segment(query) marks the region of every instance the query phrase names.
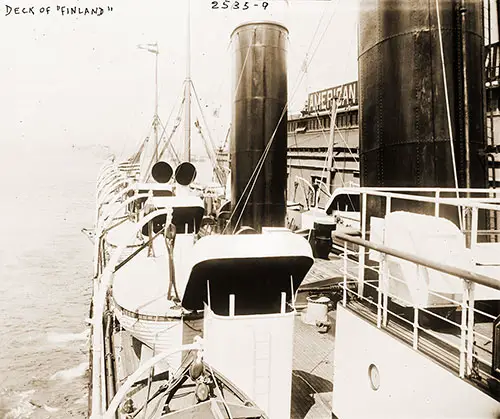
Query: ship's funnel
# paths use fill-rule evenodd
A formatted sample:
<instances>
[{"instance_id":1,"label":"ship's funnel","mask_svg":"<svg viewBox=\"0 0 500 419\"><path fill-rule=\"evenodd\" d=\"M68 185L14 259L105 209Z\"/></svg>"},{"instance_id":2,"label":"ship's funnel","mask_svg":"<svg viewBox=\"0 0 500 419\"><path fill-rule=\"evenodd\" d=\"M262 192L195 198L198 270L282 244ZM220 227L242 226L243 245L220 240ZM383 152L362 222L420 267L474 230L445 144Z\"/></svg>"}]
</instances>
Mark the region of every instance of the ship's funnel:
<instances>
[{"instance_id":1,"label":"ship's funnel","mask_svg":"<svg viewBox=\"0 0 500 419\"><path fill-rule=\"evenodd\" d=\"M152 174L153 179L159 183L167 183L171 178L173 173L173 169L172 168L168 163L163 161L158 161L160 162L155 163L152 169L151 176Z\"/></svg>"},{"instance_id":2,"label":"ship's funnel","mask_svg":"<svg viewBox=\"0 0 500 419\"><path fill-rule=\"evenodd\" d=\"M279 24L270 22L258 22L241 25L234 30L231 37L233 52L233 100L231 134L231 197L234 213L232 219L232 228L236 230L243 226L249 226L260 232L262 226L272 226L281 227L285 226L286 203L285 199L286 183L287 121L287 78L286 55L288 32L286 28Z\"/></svg>"},{"instance_id":3,"label":"ship's funnel","mask_svg":"<svg viewBox=\"0 0 500 419\"><path fill-rule=\"evenodd\" d=\"M175 171L175 179L177 183L183 186L187 186L193 182L196 177L197 173L195 166L189 162L181 162Z\"/></svg>"},{"instance_id":4,"label":"ship's funnel","mask_svg":"<svg viewBox=\"0 0 500 419\"><path fill-rule=\"evenodd\" d=\"M485 145L484 126L483 80L484 66L483 19L482 2L477 0L453 0L439 1L439 11L434 1L422 0L380 0L361 4L359 36L360 143L361 187L455 187L455 180L452 153L455 157L459 187L485 188L486 184L485 158L480 154ZM384 208L374 208L372 214L384 214ZM449 100L447 106L445 81Z\"/></svg>"}]
</instances>

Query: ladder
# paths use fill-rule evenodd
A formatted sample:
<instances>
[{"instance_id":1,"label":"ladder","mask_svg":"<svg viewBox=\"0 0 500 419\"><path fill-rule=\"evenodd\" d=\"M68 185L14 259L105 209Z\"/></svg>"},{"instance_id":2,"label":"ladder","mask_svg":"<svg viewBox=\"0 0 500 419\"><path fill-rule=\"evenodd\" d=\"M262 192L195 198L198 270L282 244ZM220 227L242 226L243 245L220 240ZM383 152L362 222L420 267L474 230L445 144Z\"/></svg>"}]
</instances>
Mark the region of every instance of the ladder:
<instances>
[{"instance_id":1,"label":"ladder","mask_svg":"<svg viewBox=\"0 0 500 419\"><path fill-rule=\"evenodd\" d=\"M270 375L271 363L271 334L267 331L257 331L254 336L255 339L254 344L255 355L254 362L254 395L256 403L261 407L267 407L263 410L269 410L270 383L271 379Z\"/></svg>"},{"instance_id":2,"label":"ladder","mask_svg":"<svg viewBox=\"0 0 500 419\"><path fill-rule=\"evenodd\" d=\"M486 134L486 145L485 152L487 160L487 177L489 187L493 189L497 188L497 183L500 179L497 175L497 164L500 160L499 147L495 144L494 131L494 114L497 106L494 105L494 91L499 88L500 58L500 47L499 42L492 43L492 19L498 16L493 16L492 3L493 0L483 0L484 24L485 62L486 105L486 122L485 126ZM500 223L500 221L492 210L490 213L488 230L496 230ZM490 239L497 242L497 237L493 234ZM495 14L498 14L498 9Z\"/></svg>"}]
</instances>

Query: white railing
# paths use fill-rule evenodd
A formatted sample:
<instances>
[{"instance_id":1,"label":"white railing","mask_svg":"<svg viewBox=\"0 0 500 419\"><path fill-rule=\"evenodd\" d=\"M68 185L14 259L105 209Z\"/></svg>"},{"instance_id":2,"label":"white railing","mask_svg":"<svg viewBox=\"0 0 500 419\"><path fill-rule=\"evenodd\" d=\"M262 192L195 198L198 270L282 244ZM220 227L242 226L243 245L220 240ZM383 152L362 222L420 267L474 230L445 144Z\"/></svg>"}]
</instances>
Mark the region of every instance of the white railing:
<instances>
[{"instance_id":1,"label":"white railing","mask_svg":"<svg viewBox=\"0 0 500 419\"><path fill-rule=\"evenodd\" d=\"M396 187L392 188L344 188L346 193L360 194L361 206L361 215L360 219L361 227L361 239L367 239L367 197L379 197L383 202L385 206L385 216L392 212L392 202L395 200L401 200L409 202L418 202L432 204L434 205L434 216L439 217L442 205L455 206L460 219L461 226L464 233L470 233L471 241L471 249L478 243L478 210L484 210L494 214L495 219L499 221L500 207L500 190L492 189L465 189L443 188L411 188ZM361 248L359 258L360 262L359 273L359 290L362 294L364 283L364 275L365 253L363 248ZM466 224L464 220L467 210L472 212L470 231L465 231ZM444 194L467 195L462 198L455 197L453 198L443 197ZM500 230L492 232L497 241L500 235ZM431 194L434 196L425 196L415 195L419 193L424 193Z\"/></svg>"},{"instance_id":2,"label":"white railing","mask_svg":"<svg viewBox=\"0 0 500 419\"><path fill-rule=\"evenodd\" d=\"M468 194L466 198L442 198L442 192L455 193L456 189L439 189L435 188L415 189L394 188L387 190L364 188L357 188L352 190L361 194L362 203L361 220L361 239L334 231L334 238L343 243L343 247L334 245L334 249L339 250L343 257L342 306L348 306L348 300L353 298L362 304L361 310L367 309L377 327L398 334L397 325L401 326L399 332L415 350L422 351L431 356L447 356L451 366L461 378L478 376L491 380L492 351L475 343L479 338L488 344L492 343L493 330L478 330L476 319L481 317L482 323L492 323L496 317L475 307L475 289L477 284L496 290L500 290L500 279L487 276L469 269L462 269L418 256L368 240L366 203L368 196L379 196L384 202L386 215L392 212L391 203L394 199L409 201L427 202L434 204L434 215L438 218L440 205L454 206L469 212L469 231L463 232L470 235L469 245L471 249L477 246L480 233L478 227L479 211L493 212L497 216L500 212L500 199L497 191L493 198L490 190L459 190L460 194ZM410 262L416 265L419 270L428 269L450 275L461 281L464 292L446 295L431 290L427 291L444 305L457 310L459 320L451 319L429 306L418 305L392 293L389 286L389 280L406 284L404 278L398 278L390 274L387 261L388 255L394 260ZM457 334L443 333L422 324L422 316L433 318L456 329ZM378 263L366 263L369 250L378 252L381 256ZM423 345L422 335L431 337L433 347L441 348L429 354L429 345ZM429 192L435 195L426 197L402 193L405 192ZM407 311L403 316L393 310L394 302ZM445 354L447 348L455 348L456 356ZM358 251L349 250L347 244L358 246ZM487 234L498 236L500 232L488 230ZM483 365L482 369L478 367L479 363Z\"/></svg>"},{"instance_id":3,"label":"white railing","mask_svg":"<svg viewBox=\"0 0 500 419\"><path fill-rule=\"evenodd\" d=\"M487 336L475 330L475 320L477 313L492 322L497 318L474 307L474 285L477 283L500 291L500 280L431 261L406 255L402 256L402 252L337 232L336 238L344 241L343 258L343 281L341 285L343 291L342 304L346 307L348 297L356 297L376 309L376 323L378 328L387 328L389 315L408 325L412 332L412 345L414 349L419 350L419 331L423 331L445 345L453 347L460 353L458 368L460 377L472 375L474 362L479 361L491 368L491 359L486 359L475 352L474 342L478 336L488 342L492 342L492 333ZM390 256L397 257L423 267L432 269L462 278L464 291L462 300L456 300L435 292L428 291L434 296L446 302L448 306L458 308L461 312L461 320L460 324L426 307L418 307L411 302L388 291L387 281L378 280L365 280L365 286L374 290L377 297L376 301L365 295L369 292L362 294L357 290L358 277L348 270L349 264L360 264L348 257L359 253L347 250L347 243L357 244ZM422 312L460 330L459 345L452 335L443 336L435 332L430 328L421 326L419 319ZM389 309L389 298L394 299L405 306L413 308L413 319L406 318ZM366 270L376 272L380 277L404 283L403 279L381 272L386 269L383 263L380 267L364 266ZM491 356L493 352L482 347L481 351Z\"/></svg>"}]
</instances>

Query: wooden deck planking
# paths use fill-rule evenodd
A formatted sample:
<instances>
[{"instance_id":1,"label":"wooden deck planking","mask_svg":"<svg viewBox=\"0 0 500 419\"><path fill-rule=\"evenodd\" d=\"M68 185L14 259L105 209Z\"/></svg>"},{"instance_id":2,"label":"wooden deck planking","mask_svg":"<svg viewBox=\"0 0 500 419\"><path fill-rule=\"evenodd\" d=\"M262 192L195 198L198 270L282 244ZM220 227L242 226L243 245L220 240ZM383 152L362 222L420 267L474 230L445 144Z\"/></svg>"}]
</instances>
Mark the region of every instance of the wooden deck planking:
<instances>
[{"instance_id":1,"label":"wooden deck planking","mask_svg":"<svg viewBox=\"0 0 500 419\"><path fill-rule=\"evenodd\" d=\"M336 312L329 312L329 318L332 324L329 332L321 334L315 326L303 323L301 313L296 318L295 322L291 412L291 419L330 419L333 384L334 337ZM343 281L343 258L330 254L329 260L316 258L315 262L301 286L309 287L329 285ZM357 266L354 261L348 260L348 271L353 275L357 275Z\"/></svg>"},{"instance_id":2,"label":"wooden deck planking","mask_svg":"<svg viewBox=\"0 0 500 419\"><path fill-rule=\"evenodd\" d=\"M330 254L329 260L316 258L314 263L310 270L302 282L302 286L309 286L314 284L328 281L339 282L343 280L343 266L344 262L342 258L336 255ZM348 271L351 276L357 276L358 272L358 268L357 263L351 260L348 260Z\"/></svg>"},{"instance_id":3,"label":"wooden deck planking","mask_svg":"<svg viewBox=\"0 0 500 419\"><path fill-rule=\"evenodd\" d=\"M296 317L295 325L292 385L291 419L331 418L331 408L333 372L334 338L334 323L330 332L322 334L318 332L315 326L304 324L300 315Z\"/></svg>"}]
</instances>

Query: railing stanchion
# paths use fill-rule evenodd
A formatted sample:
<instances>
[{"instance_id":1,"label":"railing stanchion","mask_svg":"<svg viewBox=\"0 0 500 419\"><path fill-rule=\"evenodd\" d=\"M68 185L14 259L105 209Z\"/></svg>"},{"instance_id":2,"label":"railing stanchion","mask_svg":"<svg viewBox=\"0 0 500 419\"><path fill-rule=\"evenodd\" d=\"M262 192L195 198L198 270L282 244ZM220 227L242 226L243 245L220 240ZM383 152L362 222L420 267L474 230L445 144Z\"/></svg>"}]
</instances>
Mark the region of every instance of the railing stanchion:
<instances>
[{"instance_id":1,"label":"railing stanchion","mask_svg":"<svg viewBox=\"0 0 500 419\"><path fill-rule=\"evenodd\" d=\"M382 257L381 267L382 271L382 286L383 300L382 323L383 327L387 327L388 317L388 301L389 279L389 270L387 258L387 254L383 254Z\"/></svg>"},{"instance_id":2,"label":"railing stanchion","mask_svg":"<svg viewBox=\"0 0 500 419\"><path fill-rule=\"evenodd\" d=\"M347 243L344 239L344 243L343 264L343 299L342 303L344 307L346 307L347 299Z\"/></svg>"},{"instance_id":3,"label":"railing stanchion","mask_svg":"<svg viewBox=\"0 0 500 419\"><path fill-rule=\"evenodd\" d=\"M467 327L467 310L468 290L468 286L466 280L462 280L463 286L463 296L461 306L461 311L460 344L459 374L460 378L465 378L466 349Z\"/></svg>"},{"instance_id":4,"label":"railing stanchion","mask_svg":"<svg viewBox=\"0 0 500 419\"><path fill-rule=\"evenodd\" d=\"M365 261L365 247L361 245L359 247L358 262L359 260L358 279L358 294L362 296L364 291ZM361 224L361 236L363 240L366 240L366 220L367 195L364 191L361 194L361 215L362 215L360 220Z\"/></svg>"},{"instance_id":5,"label":"railing stanchion","mask_svg":"<svg viewBox=\"0 0 500 419\"><path fill-rule=\"evenodd\" d=\"M474 293L475 287L475 283L471 281L466 281L468 291L467 336L467 365L466 374L470 375L472 371L474 344L474 314L475 298ZM471 234L470 247L473 252L476 247L478 238L478 207L472 207L471 222ZM472 263L475 263L474 259Z\"/></svg>"},{"instance_id":6,"label":"railing stanchion","mask_svg":"<svg viewBox=\"0 0 500 419\"><path fill-rule=\"evenodd\" d=\"M440 192L441 191L437 190L435 192L435 217L439 217L440 209L439 200L440 196Z\"/></svg>"},{"instance_id":7,"label":"railing stanchion","mask_svg":"<svg viewBox=\"0 0 500 419\"><path fill-rule=\"evenodd\" d=\"M471 242L470 240L471 245L470 247L473 252L477 244L478 234L478 208L476 207L472 207L471 224Z\"/></svg>"},{"instance_id":8,"label":"railing stanchion","mask_svg":"<svg viewBox=\"0 0 500 419\"><path fill-rule=\"evenodd\" d=\"M474 345L474 292L475 284L470 281L466 281L468 289L468 295L467 330L467 363L466 374L469 376L472 372Z\"/></svg>"},{"instance_id":9,"label":"railing stanchion","mask_svg":"<svg viewBox=\"0 0 500 419\"><path fill-rule=\"evenodd\" d=\"M387 257L386 253L380 253L382 259L380 263L379 276L379 288L382 288L382 326L385 327L387 326L388 316L388 301L389 279L389 271ZM392 200L390 195L386 195L386 217L391 213L392 209ZM380 280L380 271L382 271L382 276ZM384 232L385 230L385 224L384 226Z\"/></svg>"},{"instance_id":10,"label":"railing stanchion","mask_svg":"<svg viewBox=\"0 0 500 419\"><path fill-rule=\"evenodd\" d=\"M378 299L377 300L377 327L380 328L381 328L382 322L382 295L381 290L379 285L377 288ZM380 282L380 273L379 275L379 284Z\"/></svg>"},{"instance_id":11,"label":"railing stanchion","mask_svg":"<svg viewBox=\"0 0 500 419\"><path fill-rule=\"evenodd\" d=\"M413 349L418 350L419 328L418 330L419 324L419 311L417 306L415 306L414 309L413 333Z\"/></svg>"}]
</instances>

